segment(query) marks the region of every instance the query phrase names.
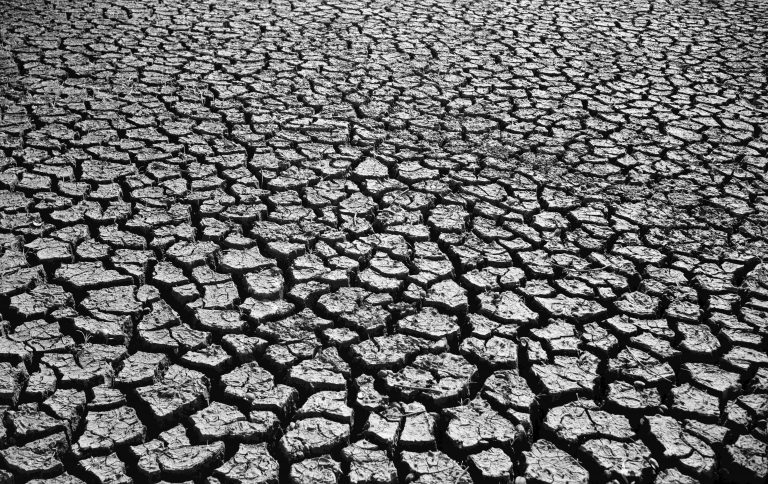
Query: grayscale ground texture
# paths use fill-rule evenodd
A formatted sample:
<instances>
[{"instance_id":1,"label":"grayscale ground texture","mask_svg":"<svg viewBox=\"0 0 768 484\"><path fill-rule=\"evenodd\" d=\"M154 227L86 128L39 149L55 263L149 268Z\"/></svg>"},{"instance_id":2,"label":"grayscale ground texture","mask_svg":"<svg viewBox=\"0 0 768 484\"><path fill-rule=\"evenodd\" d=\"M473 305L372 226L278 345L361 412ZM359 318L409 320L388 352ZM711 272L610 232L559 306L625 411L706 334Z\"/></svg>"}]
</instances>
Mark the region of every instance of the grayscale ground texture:
<instances>
[{"instance_id":1,"label":"grayscale ground texture","mask_svg":"<svg viewBox=\"0 0 768 484\"><path fill-rule=\"evenodd\" d=\"M0 483L50 482L63 484L148 482L340 484L594 483L765 483L768 473L768 78L768 0L271 0L0 0Z\"/></svg>"}]
</instances>

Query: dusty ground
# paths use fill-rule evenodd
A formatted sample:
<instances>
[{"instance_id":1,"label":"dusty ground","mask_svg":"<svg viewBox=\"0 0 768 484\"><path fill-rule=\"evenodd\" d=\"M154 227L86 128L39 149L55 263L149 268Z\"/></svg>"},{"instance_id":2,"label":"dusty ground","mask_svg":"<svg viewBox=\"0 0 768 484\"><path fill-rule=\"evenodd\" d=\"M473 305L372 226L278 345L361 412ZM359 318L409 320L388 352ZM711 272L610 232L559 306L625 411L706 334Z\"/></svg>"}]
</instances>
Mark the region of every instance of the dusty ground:
<instances>
[{"instance_id":1,"label":"dusty ground","mask_svg":"<svg viewBox=\"0 0 768 484\"><path fill-rule=\"evenodd\" d=\"M50 478L59 483L170 481L276 483L658 482L766 482L766 418L768 411L768 238L768 123L768 3L761 0L365 1L165 1L0 0L0 356L0 482Z\"/></svg>"}]
</instances>

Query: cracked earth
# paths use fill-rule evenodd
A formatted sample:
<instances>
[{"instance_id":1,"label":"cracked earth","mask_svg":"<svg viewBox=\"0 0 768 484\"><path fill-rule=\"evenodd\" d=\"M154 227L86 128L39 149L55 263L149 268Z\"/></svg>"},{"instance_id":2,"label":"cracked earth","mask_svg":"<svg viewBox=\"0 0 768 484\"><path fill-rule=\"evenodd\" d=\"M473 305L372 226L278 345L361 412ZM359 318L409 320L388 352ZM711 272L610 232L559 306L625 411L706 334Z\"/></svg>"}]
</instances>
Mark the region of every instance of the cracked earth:
<instances>
[{"instance_id":1,"label":"cracked earth","mask_svg":"<svg viewBox=\"0 0 768 484\"><path fill-rule=\"evenodd\" d=\"M765 483L768 476L768 138L768 3L757 0L479 0L350 1L214 0L158 1L0 0L0 482L107 483L147 482L341 484L578 483Z\"/></svg>"}]
</instances>

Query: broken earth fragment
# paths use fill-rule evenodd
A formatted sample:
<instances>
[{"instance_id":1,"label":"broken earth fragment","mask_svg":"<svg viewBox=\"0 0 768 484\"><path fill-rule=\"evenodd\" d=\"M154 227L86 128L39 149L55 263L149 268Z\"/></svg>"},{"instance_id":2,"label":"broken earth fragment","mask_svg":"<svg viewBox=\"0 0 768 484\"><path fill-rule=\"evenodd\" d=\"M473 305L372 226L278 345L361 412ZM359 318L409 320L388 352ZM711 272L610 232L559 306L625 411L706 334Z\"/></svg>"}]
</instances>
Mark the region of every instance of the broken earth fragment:
<instances>
[{"instance_id":1,"label":"broken earth fragment","mask_svg":"<svg viewBox=\"0 0 768 484\"><path fill-rule=\"evenodd\" d=\"M213 475L226 482L262 484L274 484L278 482L279 470L279 464L268 452L266 444L241 444L237 452L221 466L214 470Z\"/></svg>"},{"instance_id":2,"label":"broken earth fragment","mask_svg":"<svg viewBox=\"0 0 768 484\"><path fill-rule=\"evenodd\" d=\"M526 466L524 476L529 483L574 483L585 484L589 482L589 474L578 461L546 440L538 440L531 446L531 450L524 452Z\"/></svg>"},{"instance_id":3,"label":"broken earth fragment","mask_svg":"<svg viewBox=\"0 0 768 484\"><path fill-rule=\"evenodd\" d=\"M309 457L318 456L340 448L349 442L350 432L350 424L344 424L318 417L300 420L291 426L284 436L280 440L278 447L283 457L293 462Z\"/></svg>"}]
</instances>

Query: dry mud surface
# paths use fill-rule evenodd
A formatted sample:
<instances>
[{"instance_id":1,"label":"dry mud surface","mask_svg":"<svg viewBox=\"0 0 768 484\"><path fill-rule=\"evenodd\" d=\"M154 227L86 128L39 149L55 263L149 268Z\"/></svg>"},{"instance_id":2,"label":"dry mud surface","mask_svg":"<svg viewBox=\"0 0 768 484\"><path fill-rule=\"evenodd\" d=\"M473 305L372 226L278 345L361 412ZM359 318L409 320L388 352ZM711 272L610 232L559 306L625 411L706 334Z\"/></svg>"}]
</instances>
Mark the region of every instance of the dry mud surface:
<instances>
[{"instance_id":1,"label":"dry mud surface","mask_svg":"<svg viewBox=\"0 0 768 484\"><path fill-rule=\"evenodd\" d=\"M170 1L0 0L0 482L351 483L626 483L765 482L768 471L766 420L768 413L768 238L768 80L768 3L758 0L658 0Z\"/></svg>"}]
</instances>

